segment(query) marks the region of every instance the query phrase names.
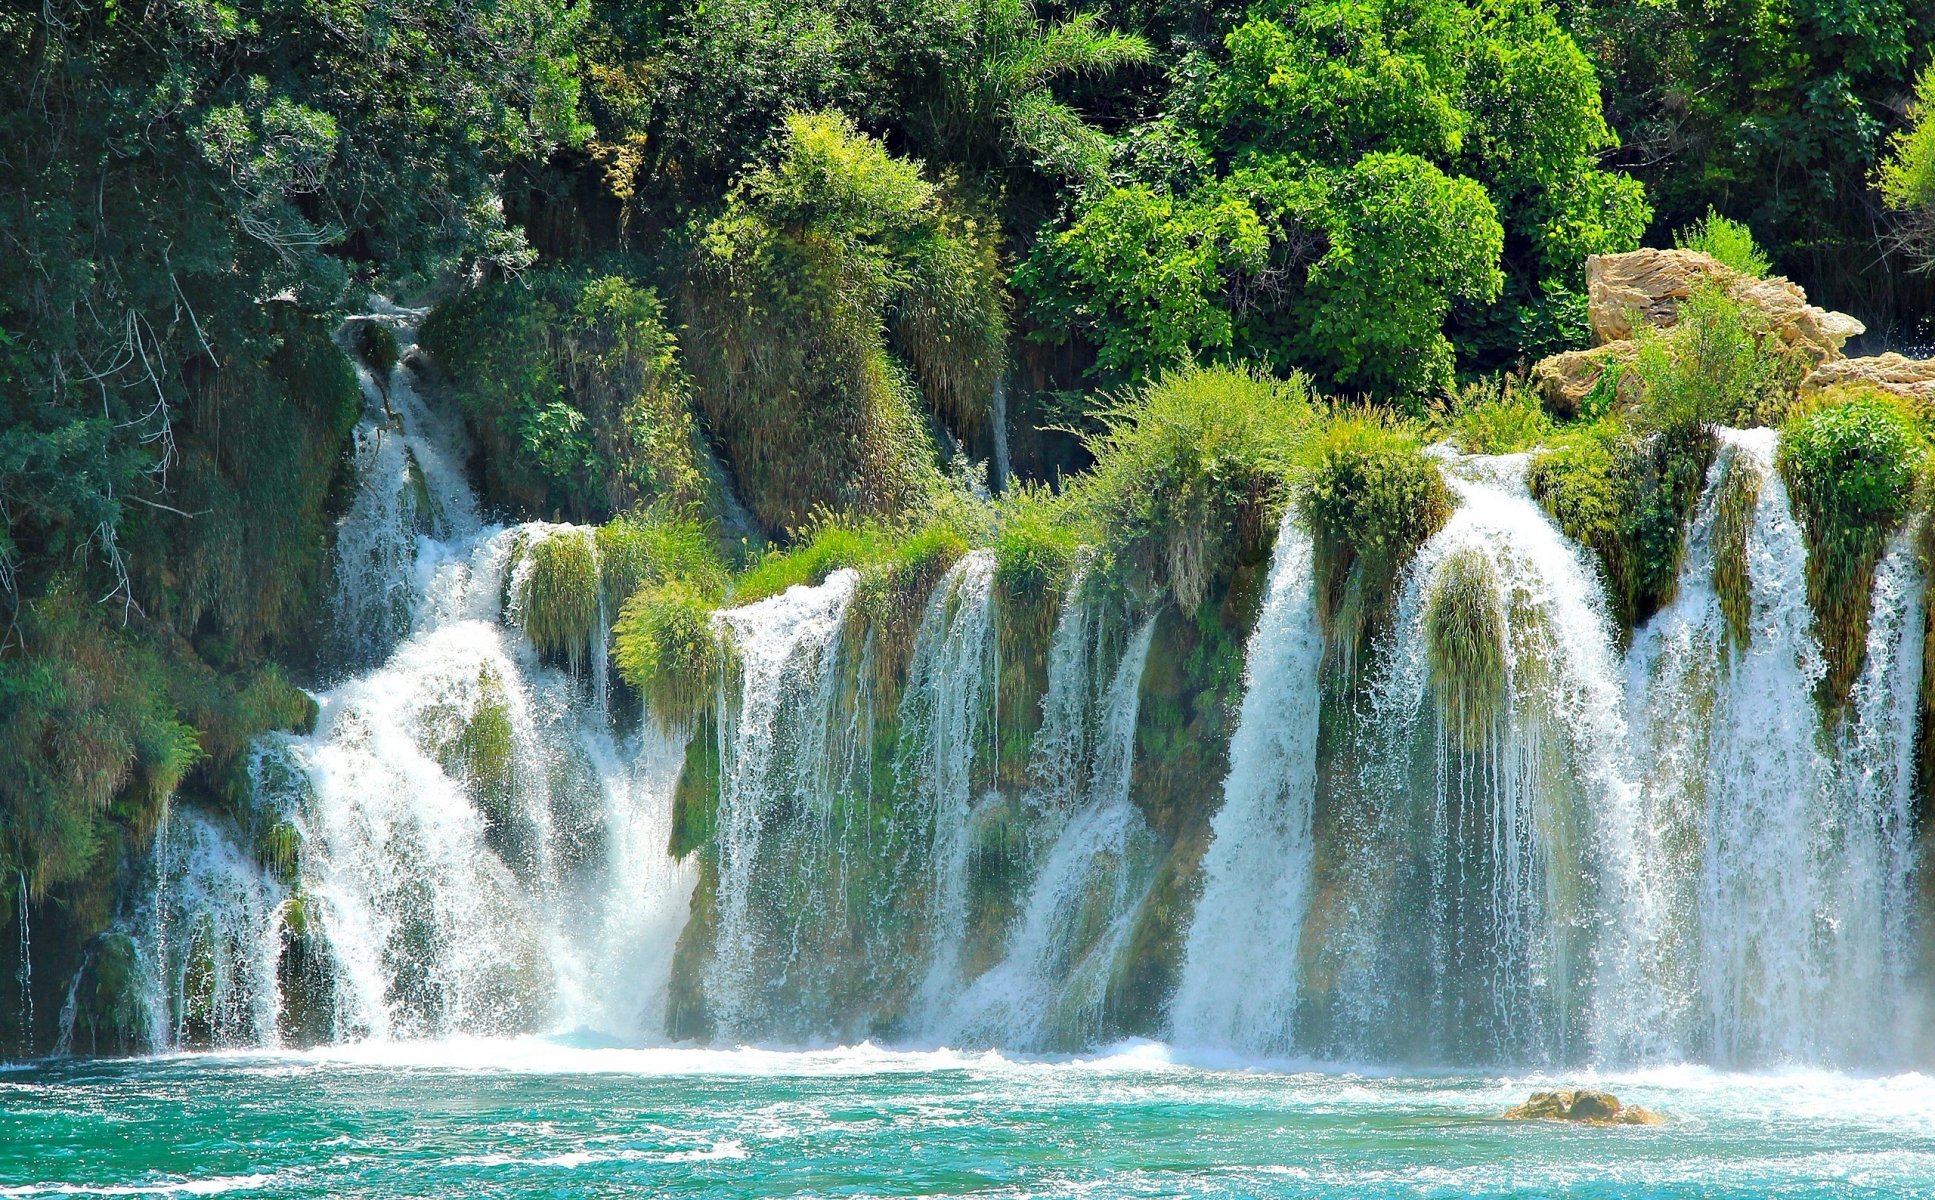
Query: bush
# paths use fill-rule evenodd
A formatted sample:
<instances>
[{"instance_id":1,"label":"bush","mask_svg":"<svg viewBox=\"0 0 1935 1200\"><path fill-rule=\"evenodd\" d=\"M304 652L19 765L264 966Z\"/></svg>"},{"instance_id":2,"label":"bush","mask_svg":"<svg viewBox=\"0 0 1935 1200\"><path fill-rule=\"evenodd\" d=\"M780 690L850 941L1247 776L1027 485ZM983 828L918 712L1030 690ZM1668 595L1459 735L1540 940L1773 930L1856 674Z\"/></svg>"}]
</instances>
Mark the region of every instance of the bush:
<instances>
[{"instance_id":1,"label":"bush","mask_svg":"<svg viewBox=\"0 0 1935 1200\"><path fill-rule=\"evenodd\" d=\"M920 164L894 156L841 115L825 113L789 117L777 159L751 170L733 189L721 214L702 227L684 287L691 349L711 430L721 443L748 505L769 536L801 526L820 510L883 518L919 506L940 487L933 450L918 411L922 406L976 424L1002 365L1002 304L988 232L955 211L944 193L921 177ZM890 353L882 328L891 317L912 371Z\"/></svg>"},{"instance_id":2,"label":"bush","mask_svg":"<svg viewBox=\"0 0 1935 1200\"><path fill-rule=\"evenodd\" d=\"M1727 266L1746 275L1762 277L1770 273L1773 265L1771 258L1756 242L1750 229L1743 223L1728 219L1710 207L1705 218L1676 234L1675 243L1677 247L1707 254Z\"/></svg>"},{"instance_id":3,"label":"bush","mask_svg":"<svg viewBox=\"0 0 1935 1200\"><path fill-rule=\"evenodd\" d=\"M721 505L691 408L689 383L658 294L623 275L566 269L534 272L473 287L438 306L423 323L420 340L449 376L459 406L484 448L485 491L492 500L528 511L592 522L643 503L717 513Z\"/></svg>"},{"instance_id":4,"label":"bush","mask_svg":"<svg viewBox=\"0 0 1935 1200\"><path fill-rule=\"evenodd\" d=\"M1810 364L1769 329L1759 311L1729 296L1719 284L1703 283L1681 305L1677 324L1669 330L1641 329L1635 367L1645 389L1636 420L1645 429L1669 431L1686 430L1702 424L1745 426L1777 424L1787 411Z\"/></svg>"},{"instance_id":5,"label":"bush","mask_svg":"<svg viewBox=\"0 0 1935 1200\"><path fill-rule=\"evenodd\" d=\"M386 324L376 320L364 320L356 326L354 343L357 354L382 381L399 362L399 347L394 333Z\"/></svg>"},{"instance_id":6,"label":"bush","mask_svg":"<svg viewBox=\"0 0 1935 1200\"><path fill-rule=\"evenodd\" d=\"M1390 596L1399 571L1414 551L1445 524L1455 503L1435 461L1423 454L1416 433L1392 419L1368 410L1336 413L1307 443L1295 484L1295 499L1315 541L1319 615L1331 643L1342 650L1346 664L1354 663L1369 631L1374 609Z\"/></svg>"},{"instance_id":7,"label":"bush","mask_svg":"<svg viewBox=\"0 0 1935 1200\"><path fill-rule=\"evenodd\" d=\"M1187 611L1196 608L1238 559L1265 555L1285 496L1285 485L1298 443L1315 417L1307 385L1299 375L1281 381L1247 369L1184 367L1105 406L1097 413L1101 430L1086 440L1096 460L1092 471L1073 486L1073 504L1136 585L1166 590Z\"/></svg>"},{"instance_id":8,"label":"bush","mask_svg":"<svg viewBox=\"0 0 1935 1200\"><path fill-rule=\"evenodd\" d=\"M1917 476L1926 455L1926 437L1895 397L1863 389L1835 389L1789 420L1782 430L1778 463L1809 541L1808 592L1828 669L1822 684L1823 708L1833 715L1845 704L1865 653L1874 570L1892 535L1907 515Z\"/></svg>"},{"instance_id":9,"label":"bush","mask_svg":"<svg viewBox=\"0 0 1935 1200\"><path fill-rule=\"evenodd\" d=\"M1501 375L1464 386L1454 399L1437 405L1432 415L1431 428L1446 437L1465 453L1485 455L1516 453L1537 447L1551 438L1556 430L1537 392L1517 378Z\"/></svg>"},{"instance_id":10,"label":"bush","mask_svg":"<svg viewBox=\"0 0 1935 1200\"><path fill-rule=\"evenodd\" d=\"M1881 166L1878 181L1884 202L1897 213L1902 237L1909 250L1925 261L1935 257L1935 61L1922 70L1916 82L1914 98L1907 110L1908 124L1891 136L1888 153Z\"/></svg>"}]
</instances>

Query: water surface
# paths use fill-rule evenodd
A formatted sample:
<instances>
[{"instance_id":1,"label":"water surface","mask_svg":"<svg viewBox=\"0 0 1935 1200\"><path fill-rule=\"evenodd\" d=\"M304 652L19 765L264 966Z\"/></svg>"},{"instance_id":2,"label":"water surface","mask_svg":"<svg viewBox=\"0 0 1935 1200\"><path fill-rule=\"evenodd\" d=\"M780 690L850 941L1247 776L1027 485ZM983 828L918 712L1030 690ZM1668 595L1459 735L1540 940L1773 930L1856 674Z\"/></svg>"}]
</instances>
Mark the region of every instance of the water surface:
<instances>
[{"instance_id":1,"label":"water surface","mask_svg":"<svg viewBox=\"0 0 1935 1200\"><path fill-rule=\"evenodd\" d=\"M1935 1077L1802 1073L1744 1076L1685 1067L1612 1077L1410 1076L1186 1065L1161 1046L1134 1045L1097 1058L1055 1061L858 1048L817 1052L601 1049L528 1039L56 1063L0 1071L0 1195L229 1195L255 1197L958 1196L1011 1197L1887 1197L1935 1195ZM1670 1117L1664 1128L1591 1129L1496 1119L1534 1087L1594 1081Z\"/></svg>"}]
</instances>

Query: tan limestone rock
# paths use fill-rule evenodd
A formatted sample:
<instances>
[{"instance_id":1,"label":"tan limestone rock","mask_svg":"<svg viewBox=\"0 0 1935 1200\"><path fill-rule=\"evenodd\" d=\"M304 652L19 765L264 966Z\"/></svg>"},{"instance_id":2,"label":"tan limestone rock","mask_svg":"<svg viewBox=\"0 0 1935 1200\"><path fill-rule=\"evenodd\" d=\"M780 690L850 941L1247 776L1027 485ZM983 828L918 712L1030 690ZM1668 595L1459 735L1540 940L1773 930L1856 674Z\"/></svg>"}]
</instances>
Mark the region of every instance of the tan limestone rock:
<instances>
[{"instance_id":1,"label":"tan limestone rock","mask_svg":"<svg viewBox=\"0 0 1935 1200\"><path fill-rule=\"evenodd\" d=\"M1838 360L1845 340L1866 330L1856 318L1809 304L1804 290L1784 277L1760 279L1742 274L1703 253L1686 250L1644 249L1622 254L1590 256L1587 261L1588 317L1597 346L1633 338L1638 327L1670 328L1677 322L1679 305L1704 281L1715 281L1734 298L1759 310L1785 343L1803 348L1815 362Z\"/></svg>"},{"instance_id":2,"label":"tan limestone rock","mask_svg":"<svg viewBox=\"0 0 1935 1200\"><path fill-rule=\"evenodd\" d=\"M1800 383L1800 393L1806 395L1843 385L1865 385L1900 396L1919 405L1935 407L1935 359L1912 359L1893 352L1877 356L1838 360L1823 363L1810 372Z\"/></svg>"},{"instance_id":3,"label":"tan limestone rock","mask_svg":"<svg viewBox=\"0 0 1935 1200\"><path fill-rule=\"evenodd\" d=\"M1526 1102L1507 1110L1504 1118L1516 1120L1558 1120L1598 1126L1623 1125L1661 1125L1665 1121L1662 1117L1639 1106L1623 1104L1616 1096L1604 1091L1582 1089L1533 1093Z\"/></svg>"}]
</instances>

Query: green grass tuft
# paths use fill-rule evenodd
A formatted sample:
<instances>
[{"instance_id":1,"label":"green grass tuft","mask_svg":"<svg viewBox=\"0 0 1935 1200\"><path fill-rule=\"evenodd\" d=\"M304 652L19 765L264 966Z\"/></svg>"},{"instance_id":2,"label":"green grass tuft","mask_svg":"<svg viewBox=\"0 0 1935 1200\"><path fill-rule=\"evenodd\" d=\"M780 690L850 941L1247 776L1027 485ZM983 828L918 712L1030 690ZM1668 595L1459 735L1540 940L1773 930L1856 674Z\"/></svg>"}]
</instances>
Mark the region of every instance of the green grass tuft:
<instances>
[{"instance_id":1,"label":"green grass tuft","mask_svg":"<svg viewBox=\"0 0 1935 1200\"><path fill-rule=\"evenodd\" d=\"M524 633L543 656L565 660L576 672L594 636L603 636L599 624L600 587L595 537L590 529L567 527L536 535L524 548L524 561L517 566L516 610Z\"/></svg>"}]
</instances>

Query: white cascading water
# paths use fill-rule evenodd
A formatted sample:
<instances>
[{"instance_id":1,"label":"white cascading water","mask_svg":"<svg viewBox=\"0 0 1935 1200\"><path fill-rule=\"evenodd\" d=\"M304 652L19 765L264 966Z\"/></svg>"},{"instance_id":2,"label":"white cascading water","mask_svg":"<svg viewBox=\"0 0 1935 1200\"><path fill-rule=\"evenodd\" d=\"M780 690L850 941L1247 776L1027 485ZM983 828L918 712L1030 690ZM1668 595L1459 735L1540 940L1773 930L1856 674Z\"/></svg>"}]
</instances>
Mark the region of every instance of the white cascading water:
<instances>
[{"instance_id":1,"label":"white cascading water","mask_svg":"<svg viewBox=\"0 0 1935 1200\"><path fill-rule=\"evenodd\" d=\"M970 820L977 802L977 764L985 766L996 749L995 686L999 675L994 584L995 559L992 551L976 550L955 564L935 589L926 606L916 638L899 711L901 745L897 761L898 803L916 805L926 821L928 967L916 1005L918 1012L938 1012L962 986L960 963L969 923Z\"/></svg>"},{"instance_id":2,"label":"white cascading water","mask_svg":"<svg viewBox=\"0 0 1935 1200\"><path fill-rule=\"evenodd\" d=\"M1315 800L1319 714L1319 674L1324 646L1316 608L1314 545L1293 509L1279 527L1261 611L1246 651L1245 691L1230 751L1230 766L1203 866L1203 893L1186 939L1182 969L1171 1011L1171 1036L1184 1045L1267 1053L1287 1050L1298 991L1301 935L1312 866L1312 817Z\"/></svg>"},{"instance_id":3,"label":"white cascading water","mask_svg":"<svg viewBox=\"0 0 1935 1200\"><path fill-rule=\"evenodd\" d=\"M1612 628L1593 567L1527 494L1524 455L1494 458L1444 456L1445 476L1459 504L1443 529L1422 546L1404 573L1391 635L1362 702L1356 776L1344 783L1371 833L1354 844L1321 920L1330 940L1327 1050L1441 1061L1564 1061L1573 1056L1590 984L1588 931L1605 908L1595 886L1600 823L1633 803L1621 753L1625 738ZM1495 656L1495 678L1460 681L1456 644L1438 625L1446 612L1484 615L1482 627L1464 630L1482 653Z\"/></svg>"},{"instance_id":4,"label":"white cascading water","mask_svg":"<svg viewBox=\"0 0 1935 1200\"><path fill-rule=\"evenodd\" d=\"M1155 622L1127 631L1086 588L1086 557L1056 623L1024 786L999 790L1001 635L992 552L965 554L926 597L897 692L877 672L891 658L849 572L714 616L727 656L705 740L611 715L602 627L558 669L522 633L524 588L548 539L596 539L576 525L487 526L461 473L458 431L417 396L409 366L365 382L366 415L355 436L360 487L338 531L337 679L309 736L264 738L253 761L254 808L234 818L185 807L164 817L147 887L111 934L129 946L154 1047L585 1029L633 1041L661 1038L696 991L715 1040L828 1041L894 1030L938 1040L1026 1049L1075 1049L1109 1034L1108 1001L1166 848L1129 797L1141 688ZM1527 494L1524 459L1439 456L1458 508L1409 563L1360 689L1326 694L1312 541L1292 514L1279 530L1245 680L1168 1024L1177 1043L1249 1054L1311 1053L1408 1060L1889 1064L1909 1050L1916 903L1915 777L1927 585L1908 531L1894 538L1876 571L1865 657L1843 714L1825 728L1814 696L1826 670L1806 594L1806 543L1777 470L1775 433L1724 431L1688 537L1676 599L1634 634L1622 674L1598 573ZM671 860L675 792L693 766L718 783L714 806L681 814L710 852ZM380 314L408 340L411 313Z\"/></svg>"},{"instance_id":5,"label":"white cascading water","mask_svg":"<svg viewBox=\"0 0 1935 1200\"><path fill-rule=\"evenodd\" d=\"M1153 834L1129 798L1141 685L1157 622L1147 618L1127 641L1104 688L1087 678L1103 655L1090 638L1098 619L1077 578L1063 609L1050 659L1051 677L1033 753L1039 787L1028 796L1037 835L1049 841L1001 960L974 980L931 1028L938 1041L1022 1049L1075 1048L1095 1044L1107 985L1131 934L1133 916L1153 881L1156 858ZM1093 729L1093 758L1078 748ZM1091 697L1094 705L1070 703L1071 697ZM1072 787L1068 775L1087 775Z\"/></svg>"},{"instance_id":6,"label":"white cascading water","mask_svg":"<svg viewBox=\"0 0 1935 1200\"><path fill-rule=\"evenodd\" d=\"M1807 545L1775 463L1778 436L1771 430L1726 431L1689 542L1678 598L1636 635L1628 666L1634 749L1644 787L1638 832L1616 869L1635 920L1608 938L1600 1000L1599 1053L1612 1060L1671 1061L1691 1057L1727 1065L1880 1062L1901 1046L1913 848L1910 816L1925 584L1906 536L1898 537L1878 568L1866 657L1840 731L1824 733L1814 697L1826 669L1806 597ZM1756 494L1745 538L1747 616L1745 645L1732 645L1715 580L1717 497L1731 472L1747 472Z\"/></svg>"},{"instance_id":7,"label":"white cascading water","mask_svg":"<svg viewBox=\"0 0 1935 1200\"><path fill-rule=\"evenodd\" d=\"M213 821L197 812L174 812L156 834L151 865L157 884L132 917L143 1022L150 1045L167 1048L193 1041L220 1046L278 1045L281 1040L281 1003L277 977L284 943L288 890L265 871L252 854Z\"/></svg>"},{"instance_id":8,"label":"white cascading water","mask_svg":"<svg viewBox=\"0 0 1935 1200\"><path fill-rule=\"evenodd\" d=\"M834 848L821 846L847 775L838 714L840 633L858 578L853 570L839 570L815 587L799 586L753 604L720 612L715 619L735 650L730 691L718 706L719 782L716 824L716 925L705 983L715 1036L729 1040L762 1034L760 994L769 984L768 969L783 977L787 963L773 962L773 947L798 942L797 921L808 915L780 904L785 878L768 882L766 864L780 838L795 839L804 825L810 853L831 855ZM776 936L775 922L790 925Z\"/></svg>"},{"instance_id":9,"label":"white cascading water","mask_svg":"<svg viewBox=\"0 0 1935 1200\"><path fill-rule=\"evenodd\" d=\"M517 627L518 572L529 570L530 549L546 538L588 536L572 526L484 527L462 473L456 432L420 400L407 365L381 383L363 371L366 414L357 436L358 492L338 530L337 636L345 662L380 663L323 693L313 734L269 739L257 760L255 820L285 822L293 835L294 895L309 941L327 961L331 1036L388 1038L589 1026L626 1039L662 1037L662 996L694 876L665 853L680 746L649 722L622 744L611 727L603 690L602 624L587 650L591 681L546 666ZM201 816L182 813L162 841L150 905L165 916L137 935L158 964L182 961L180 929L213 920L218 930L256 917L241 885L253 863ZM220 1008L252 1014L242 1040L274 1043L278 934L262 935L256 970L232 984L248 1001L222 999ZM163 997L172 1019L157 1023L157 1046L182 1041L184 1001ZM384 314L407 346L411 313Z\"/></svg>"}]
</instances>

